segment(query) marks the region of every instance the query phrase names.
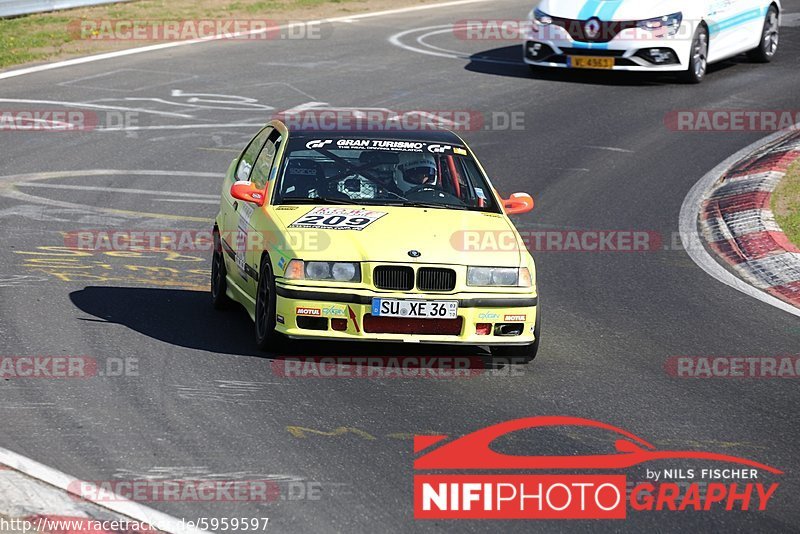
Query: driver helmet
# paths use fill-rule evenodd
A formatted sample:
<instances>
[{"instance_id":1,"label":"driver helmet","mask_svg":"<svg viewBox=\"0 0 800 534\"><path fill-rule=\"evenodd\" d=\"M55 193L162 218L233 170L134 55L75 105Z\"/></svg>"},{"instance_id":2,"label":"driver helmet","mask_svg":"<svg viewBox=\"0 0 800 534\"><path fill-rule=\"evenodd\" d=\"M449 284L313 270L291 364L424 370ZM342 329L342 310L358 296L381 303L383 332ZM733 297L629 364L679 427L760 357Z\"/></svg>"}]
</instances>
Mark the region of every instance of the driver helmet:
<instances>
[{"instance_id":1,"label":"driver helmet","mask_svg":"<svg viewBox=\"0 0 800 534\"><path fill-rule=\"evenodd\" d=\"M402 165L400 168L400 172L396 179L397 186L404 192L423 185L436 185L438 181L438 175L437 166L433 158L426 155L421 158Z\"/></svg>"}]
</instances>

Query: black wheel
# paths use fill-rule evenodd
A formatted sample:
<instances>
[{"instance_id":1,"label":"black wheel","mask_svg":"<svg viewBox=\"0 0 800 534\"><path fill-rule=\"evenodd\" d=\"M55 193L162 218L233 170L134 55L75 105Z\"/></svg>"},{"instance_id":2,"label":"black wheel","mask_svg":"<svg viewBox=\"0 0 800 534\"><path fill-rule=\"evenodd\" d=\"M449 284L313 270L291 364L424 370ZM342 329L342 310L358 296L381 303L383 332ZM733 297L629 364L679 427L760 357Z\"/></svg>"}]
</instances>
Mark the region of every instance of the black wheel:
<instances>
[{"instance_id":1,"label":"black wheel","mask_svg":"<svg viewBox=\"0 0 800 534\"><path fill-rule=\"evenodd\" d=\"M708 67L709 35L707 28L704 25L698 28L692 43L691 54L688 68L684 75L684 79L687 83L698 84L702 82L706 75Z\"/></svg>"},{"instance_id":2,"label":"black wheel","mask_svg":"<svg viewBox=\"0 0 800 534\"><path fill-rule=\"evenodd\" d=\"M771 6L768 11L765 20L760 43L758 47L748 52L748 57L755 62L764 63L769 63L773 58L778 50L779 42L779 15L776 6Z\"/></svg>"},{"instance_id":3,"label":"black wheel","mask_svg":"<svg viewBox=\"0 0 800 534\"><path fill-rule=\"evenodd\" d=\"M211 279L211 297L214 308L219 309L223 309L231 302L226 293L227 287L227 275L223 252L219 232L215 229L213 233L214 246L214 250L212 258Z\"/></svg>"},{"instance_id":4,"label":"black wheel","mask_svg":"<svg viewBox=\"0 0 800 534\"><path fill-rule=\"evenodd\" d=\"M256 297L255 318L256 345L261 350L277 350L282 337L275 331L276 323L276 295L274 278L269 258L265 255L262 259Z\"/></svg>"},{"instance_id":5,"label":"black wheel","mask_svg":"<svg viewBox=\"0 0 800 534\"><path fill-rule=\"evenodd\" d=\"M503 358L507 358L515 363L530 363L536 358L539 349L541 336L541 315L540 308L537 306L537 315L534 330L535 340L533 344L520 346L502 346L492 347L491 352L494 357Z\"/></svg>"}]
</instances>

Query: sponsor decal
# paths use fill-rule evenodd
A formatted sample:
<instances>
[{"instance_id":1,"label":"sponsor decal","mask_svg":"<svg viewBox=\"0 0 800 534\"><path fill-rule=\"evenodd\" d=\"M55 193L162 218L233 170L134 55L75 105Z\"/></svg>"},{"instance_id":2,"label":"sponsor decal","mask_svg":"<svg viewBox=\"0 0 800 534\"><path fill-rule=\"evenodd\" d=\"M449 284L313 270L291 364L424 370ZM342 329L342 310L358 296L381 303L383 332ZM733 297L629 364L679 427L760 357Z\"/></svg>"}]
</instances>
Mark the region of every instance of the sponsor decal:
<instances>
[{"instance_id":1,"label":"sponsor decal","mask_svg":"<svg viewBox=\"0 0 800 534\"><path fill-rule=\"evenodd\" d=\"M506 322L526 322L527 318L527 315L505 315L504 320Z\"/></svg>"},{"instance_id":2,"label":"sponsor decal","mask_svg":"<svg viewBox=\"0 0 800 534\"><path fill-rule=\"evenodd\" d=\"M353 307L348 306L348 312L350 320L353 322L355 329L357 333L360 333L360 328L355 311L351 308Z\"/></svg>"},{"instance_id":3,"label":"sponsor decal","mask_svg":"<svg viewBox=\"0 0 800 534\"><path fill-rule=\"evenodd\" d=\"M347 307L343 305L333 305L326 307L322 308L322 317L331 318L348 318Z\"/></svg>"},{"instance_id":4,"label":"sponsor decal","mask_svg":"<svg viewBox=\"0 0 800 534\"><path fill-rule=\"evenodd\" d=\"M318 308L313 308L298 307L296 310L296 316L303 316L322 317L322 310Z\"/></svg>"},{"instance_id":5,"label":"sponsor decal","mask_svg":"<svg viewBox=\"0 0 800 534\"><path fill-rule=\"evenodd\" d=\"M278 314L276 317L276 320L278 324L285 324L285 319L283 315Z\"/></svg>"},{"instance_id":6,"label":"sponsor decal","mask_svg":"<svg viewBox=\"0 0 800 534\"><path fill-rule=\"evenodd\" d=\"M720 510L732 511L765 510L780 484L768 480L775 475L783 475L781 470L749 459L703 451L664 451L623 429L601 422L574 417L544 416L520 419L497 424L454 439L441 435L417 435L414 439L414 516L419 520L530 519L626 519L628 512L672 511L676 512ZM593 437L604 432L615 452L608 454L554 456L549 450L544 455L519 455L506 451L509 444L517 446L529 432L539 430L550 436L560 429L574 435L589 431ZM651 463L669 461L703 462L699 468L661 469L645 469L645 481L629 483L625 470Z\"/></svg>"},{"instance_id":7,"label":"sponsor decal","mask_svg":"<svg viewBox=\"0 0 800 534\"><path fill-rule=\"evenodd\" d=\"M333 230L349 230L360 231L369 226L387 214L386 212L333 207L317 207L292 223L288 228L309 228Z\"/></svg>"},{"instance_id":8,"label":"sponsor decal","mask_svg":"<svg viewBox=\"0 0 800 534\"><path fill-rule=\"evenodd\" d=\"M500 315L496 313L489 312L479 313L479 319L488 320L496 320L500 319Z\"/></svg>"},{"instance_id":9,"label":"sponsor decal","mask_svg":"<svg viewBox=\"0 0 800 534\"><path fill-rule=\"evenodd\" d=\"M317 149L322 148L332 143L334 141L332 140L312 140L314 141L310 141L306 144L306 148L311 149Z\"/></svg>"}]
</instances>

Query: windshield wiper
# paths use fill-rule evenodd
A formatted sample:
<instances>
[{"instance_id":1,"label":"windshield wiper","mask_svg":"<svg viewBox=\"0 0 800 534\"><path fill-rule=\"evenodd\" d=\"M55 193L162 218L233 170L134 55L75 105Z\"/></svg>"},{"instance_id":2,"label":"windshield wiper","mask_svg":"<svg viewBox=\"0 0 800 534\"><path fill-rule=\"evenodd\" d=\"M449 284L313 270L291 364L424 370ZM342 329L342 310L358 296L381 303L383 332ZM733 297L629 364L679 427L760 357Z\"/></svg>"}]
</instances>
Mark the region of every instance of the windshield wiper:
<instances>
[{"instance_id":1,"label":"windshield wiper","mask_svg":"<svg viewBox=\"0 0 800 534\"><path fill-rule=\"evenodd\" d=\"M405 207L434 208L432 209L448 209L469 210L469 207L464 205L442 204L436 203L414 202L404 202L402 205Z\"/></svg>"}]
</instances>

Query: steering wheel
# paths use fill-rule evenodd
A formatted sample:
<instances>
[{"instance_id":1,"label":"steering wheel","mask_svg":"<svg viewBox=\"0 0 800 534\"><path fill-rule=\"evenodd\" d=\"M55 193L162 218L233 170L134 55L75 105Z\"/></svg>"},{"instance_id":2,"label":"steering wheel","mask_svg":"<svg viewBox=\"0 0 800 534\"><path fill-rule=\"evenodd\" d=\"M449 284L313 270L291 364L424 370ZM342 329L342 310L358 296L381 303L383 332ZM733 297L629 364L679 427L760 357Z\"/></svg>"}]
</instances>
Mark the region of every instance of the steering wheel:
<instances>
[{"instance_id":1,"label":"steering wheel","mask_svg":"<svg viewBox=\"0 0 800 534\"><path fill-rule=\"evenodd\" d=\"M419 200L423 200L427 198L434 199L440 203L454 205L464 205L463 201L457 197L434 186L424 184L413 188L405 193L406 198L409 200L416 196L423 197Z\"/></svg>"}]
</instances>

